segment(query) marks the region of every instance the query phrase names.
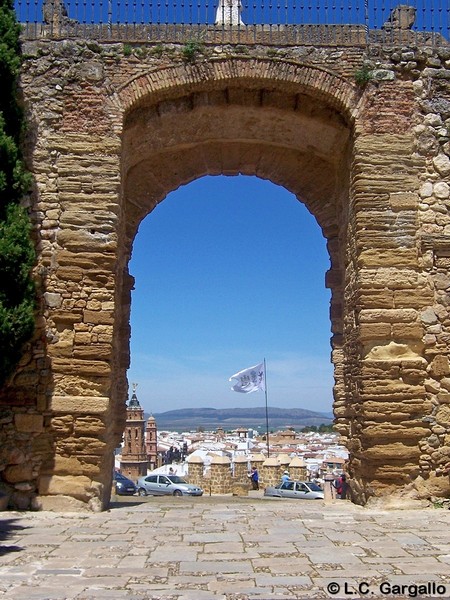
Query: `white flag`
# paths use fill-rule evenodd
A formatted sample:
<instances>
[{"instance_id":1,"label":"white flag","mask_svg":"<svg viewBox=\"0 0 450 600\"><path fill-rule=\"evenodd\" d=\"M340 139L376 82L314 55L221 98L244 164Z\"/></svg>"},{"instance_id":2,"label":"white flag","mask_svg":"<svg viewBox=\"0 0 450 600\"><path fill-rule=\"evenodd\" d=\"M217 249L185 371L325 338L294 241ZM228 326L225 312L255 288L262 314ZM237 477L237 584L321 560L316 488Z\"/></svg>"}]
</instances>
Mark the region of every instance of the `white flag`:
<instances>
[{"instance_id":1,"label":"white flag","mask_svg":"<svg viewBox=\"0 0 450 600\"><path fill-rule=\"evenodd\" d=\"M249 393L260 390L265 391L265 377L264 362L257 365L238 372L230 377L229 382L236 378L237 382L231 389L234 391L242 393Z\"/></svg>"}]
</instances>

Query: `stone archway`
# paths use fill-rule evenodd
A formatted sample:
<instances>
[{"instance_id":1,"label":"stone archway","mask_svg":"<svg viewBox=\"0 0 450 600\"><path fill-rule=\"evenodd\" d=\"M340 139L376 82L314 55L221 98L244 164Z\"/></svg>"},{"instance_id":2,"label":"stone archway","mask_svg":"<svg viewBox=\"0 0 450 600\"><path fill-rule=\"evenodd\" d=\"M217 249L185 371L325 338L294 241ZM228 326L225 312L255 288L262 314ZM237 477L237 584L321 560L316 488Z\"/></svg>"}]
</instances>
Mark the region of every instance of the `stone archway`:
<instances>
[{"instance_id":1,"label":"stone archway","mask_svg":"<svg viewBox=\"0 0 450 600\"><path fill-rule=\"evenodd\" d=\"M245 72L257 69L258 77L244 77L236 84L235 64L214 65L215 71L221 71L220 79L213 71L209 82L201 72L196 83L191 82L187 90L182 86L172 91L173 97L167 98L167 90L148 90L147 77L140 85L143 94L125 110L123 141L123 185L126 228L124 232L124 264L128 260L138 224L169 192L202 175L237 174L256 175L283 186L295 194L315 216L327 241L331 264L327 282L332 291L331 310L335 367L339 374L343 328L342 302L344 249L346 244L349 191L349 166L351 147L351 126L347 117L332 106L342 104L339 95L330 102L319 99L331 94L322 90L316 93L303 83L304 71L293 69L291 80L274 82L260 75L271 62L249 66L245 63ZM123 322L129 322L129 300L124 305ZM353 99L355 91L347 85L347 96ZM128 98L128 90L121 92L120 97ZM338 89L327 81L326 89ZM172 73L168 79L183 79ZM326 79L333 78L324 72Z\"/></svg>"},{"instance_id":2,"label":"stone archway","mask_svg":"<svg viewBox=\"0 0 450 600\"><path fill-rule=\"evenodd\" d=\"M51 98L43 97L31 107L39 126L32 158L38 183L35 202L43 307L38 339L6 394L34 399L27 410L18 409L14 415L16 430L28 433L28 479L36 483L41 505L48 507L88 503L93 508L105 508L110 498L112 452L123 432L127 383L130 295L133 282L126 269L139 222L173 189L205 174L253 174L284 186L305 203L324 232L332 265L325 282L331 290L332 355L335 371L334 403L338 429L346 436L351 454L350 471L355 502L365 503L372 495L385 496L436 470L419 449L430 432L429 417L433 408L425 382L432 356L425 357L421 313L433 304L433 287L423 264L418 209L420 178L423 161L411 161L415 139L411 124L419 115L411 80L400 80L365 93L350 80L347 63L329 55L335 69L293 61L256 58L223 58L192 64L151 63L147 70L133 60L120 62L97 58L95 64L73 61L72 79L60 93L61 117L38 120L38 111L49 110ZM36 75L24 76L25 99L34 97L36 85L48 91L48 81L59 81L59 63L39 82L39 60L35 57ZM10 465L5 478L13 483L26 475ZM443 356L433 367L438 379L448 366ZM430 494L425 484L420 494Z\"/></svg>"}]
</instances>

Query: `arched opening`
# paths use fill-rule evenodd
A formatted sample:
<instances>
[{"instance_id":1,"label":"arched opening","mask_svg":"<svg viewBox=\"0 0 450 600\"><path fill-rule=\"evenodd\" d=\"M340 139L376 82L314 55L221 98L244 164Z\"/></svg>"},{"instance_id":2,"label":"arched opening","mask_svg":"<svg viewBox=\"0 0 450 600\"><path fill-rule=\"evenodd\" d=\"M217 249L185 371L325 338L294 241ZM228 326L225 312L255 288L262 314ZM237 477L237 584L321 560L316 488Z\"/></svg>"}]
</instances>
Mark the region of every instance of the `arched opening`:
<instances>
[{"instance_id":1,"label":"arched opening","mask_svg":"<svg viewBox=\"0 0 450 600\"><path fill-rule=\"evenodd\" d=\"M140 223L169 194L181 186L207 175L242 175L255 176L283 187L303 203L316 220L326 241L330 267L326 275L326 286L332 291L330 304L332 359L334 367L334 406L345 407L345 395L343 353L343 293L347 246L351 152L351 124L336 100L332 100L333 92L342 96L342 90L322 92L309 89L307 85L294 85L281 82L269 85L260 79L242 78L238 83L228 77L206 82L200 77L196 84L141 95L125 113L122 143L122 223L119 267L124 278L120 286L122 314L117 332L123 332L117 342L124 374L129 365L129 355L123 351L123 333L129 333L130 293L133 283L127 270L134 239Z\"/></svg>"},{"instance_id":2,"label":"arched opening","mask_svg":"<svg viewBox=\"0 0 450 600\"><path fill-rule=\"evenodd\" d=\"M302 408L317 412L331 413L333 380L330 359L329 291L324 286L324 274L329 268L329 257L322 234L313 216L284 188L254 177L230 177L218 176L199 179L173 192L141 222L133 246L130 271L135 279L131 312L131 367L128 373L128 380L139 382L141 406L149 412L163 412L170 409L199 407L230 408L241 403L230 390L227 379L241 364L262 359L263 352L268 361L270 405L285 408ZM250 406L263 405L265 399L258 394L247 399Z\"/></svg>"}]
</instances>

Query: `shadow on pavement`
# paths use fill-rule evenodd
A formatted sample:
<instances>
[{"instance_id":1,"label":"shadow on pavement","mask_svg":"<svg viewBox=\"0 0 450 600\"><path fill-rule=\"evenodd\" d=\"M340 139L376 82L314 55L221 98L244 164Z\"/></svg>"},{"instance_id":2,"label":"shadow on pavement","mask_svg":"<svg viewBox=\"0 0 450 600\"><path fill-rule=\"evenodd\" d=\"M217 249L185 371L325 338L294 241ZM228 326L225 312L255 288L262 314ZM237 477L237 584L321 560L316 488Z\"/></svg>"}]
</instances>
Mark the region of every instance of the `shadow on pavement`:
<instances>
[{"instance_id":1,"label":"shadow on pavement","mask_svg":"<svg viewBox=\"0 0 450 600\"><path fill-rule=\"evenodd\" d=\"M3 543L6 542L11 538L15 536L18 531L22 531L28 527L17 524L18 519L14 518L8 518L4 519L0 519L0 556L3 556L11 552L18 552L24 549L19 546L11 545L7 545Z\"/></svg>"},{"instance_id":2,"label":"shadow on pavement","mask_svg":"<svg viewBox=\"0 0 450 600\"><path fill-rule=\"evenodd\" d=\"M108 508L108 510L116 509L120 509L138 506L148 501L146 498L130 497L131 496L123 497L115 497L113 496L110 501Z\"/></svg>"}]
</instances>

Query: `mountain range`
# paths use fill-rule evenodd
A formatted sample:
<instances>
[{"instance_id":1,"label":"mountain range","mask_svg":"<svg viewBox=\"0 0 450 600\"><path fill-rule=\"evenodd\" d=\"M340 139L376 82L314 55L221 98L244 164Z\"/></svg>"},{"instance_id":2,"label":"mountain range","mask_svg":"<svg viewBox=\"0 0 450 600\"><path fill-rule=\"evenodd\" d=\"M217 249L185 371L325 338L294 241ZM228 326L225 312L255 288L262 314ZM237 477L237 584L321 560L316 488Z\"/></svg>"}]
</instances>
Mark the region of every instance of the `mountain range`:
<instances>
[{"instance_id":1,"label":"mountain range","mask_svg":"<svg viewBox=\"0 0 450 600\"><path fill-rule=\"evenodd\" d=\"M251 428L262 431L266 431L266 407L246 407L219 409L206 408L189 408L173 410L154 414L158 430L190 431L197 430L201 427L205 430L214 430L221 426L225 431L240 427ZM333 414L301 409L288 409L272 407L268 407L269 430L285 429L289 427L300 429L305 426L328 424L333 423Z\"/></svg>"}]
</instances>

